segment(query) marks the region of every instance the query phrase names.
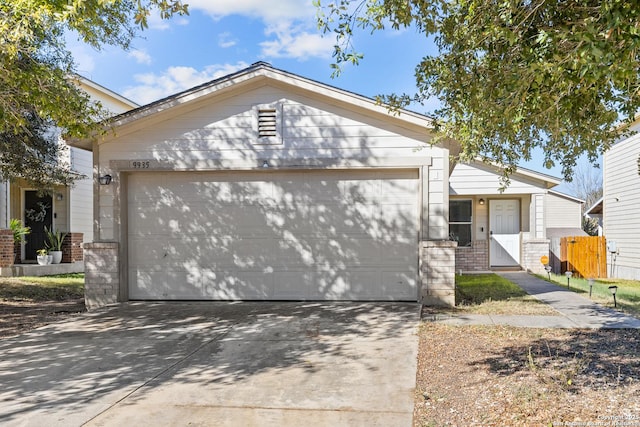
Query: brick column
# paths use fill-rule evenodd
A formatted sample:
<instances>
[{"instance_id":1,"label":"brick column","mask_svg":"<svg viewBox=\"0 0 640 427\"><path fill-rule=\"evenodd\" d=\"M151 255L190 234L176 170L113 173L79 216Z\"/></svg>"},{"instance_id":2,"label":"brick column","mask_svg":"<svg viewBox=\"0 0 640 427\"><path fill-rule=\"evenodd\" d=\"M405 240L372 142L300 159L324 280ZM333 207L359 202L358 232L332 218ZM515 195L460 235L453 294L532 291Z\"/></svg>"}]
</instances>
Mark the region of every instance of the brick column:
<instances>
[{"instance_id":1,"label":"brick column","mask_svg":"<svg viewBox=\"0 0 640 427\"><path fill-rule=\"evenodd\" d=\"M8 267L14 265L14 252L13 231L10 229L0 229L0 267Z\"/></svg>"},{"instance_id":2,"label":"brick column","mask_svg":"<svg viewBox=\"0 0 640 427\"><path fill-rule=\"evenodd\" d=\"M65 237L63 241L62 248L63 255L61 263L70 263L83 261L83 233L77 233L69 232Z\"/></svg>"},{"instance_id":3,"label":"brick column","mask_svg":"<svg viewBox=\"0 0 640 427\"><path fill-rule=\"evenodd\" d=\"M540 260L541 256L549 256L550 250L550 239L536 239L534 240L527 240L523 241L522 265L525 270L539 274L546 274L544 267Z\"/></svg>"},{"instance_id":4,"label":"brick column","mask_svg":"<svg viewBox=\"0 0 640 427\"><path fill-rule=\"evenodd\" d=\"M116 242L93 242L84 244L85 280L85 306L89 310L118 302L120 281L119 260L119 244Z\"/></svg>"},{"instance_id":5,"label":"brick column","mask_svg":"<svg viewBox=\"0 0 640 427\"><path fill-rule=\"evenodd\" d=\"M457 246L457 242L451 241L424 241L420 243L420 251L421 291L420 295L422 304L436 306L455 306L455 251Z\"/></svg>"}]
</instances>

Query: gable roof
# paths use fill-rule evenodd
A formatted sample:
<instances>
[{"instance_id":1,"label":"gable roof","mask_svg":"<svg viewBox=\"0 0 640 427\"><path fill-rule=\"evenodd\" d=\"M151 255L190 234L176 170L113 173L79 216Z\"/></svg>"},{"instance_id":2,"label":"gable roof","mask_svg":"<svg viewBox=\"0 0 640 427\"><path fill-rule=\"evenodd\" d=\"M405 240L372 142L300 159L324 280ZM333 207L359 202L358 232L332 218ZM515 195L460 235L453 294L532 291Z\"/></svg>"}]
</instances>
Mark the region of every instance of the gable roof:
<instances>
[{"instance_id":1,"label":"gable roof","mask_svg":"<svg viewBox=\"0 0 640 427\"><path fill-rule=\"evenodd\" d=\"M512 179L525 178L535 182L542 188L550 189L560 184L562 181L561 179L550 175L538 172L522 167L518 166L515 172L509 177ZM456 162L455 166L459 163L466 164L473 167L493 173L497 175L501 175L502 168L497 163L491 162L485 162L480 159L478 159L468 162Z\"/></svg>"},{"instance_id":2,"label":"gable roof","mask_svg":"<svg viewBox=\"0 0 640 427\"><path fill-rule=\"evenodd\" d=\"M350 109L357 109L372 115L384 115L386 120L393 121L408 127L419 128L426 131L434 128L433 118L403 108L392 114L387 106L379 103L375 100L355 93L319 82L288 72L273 67L269 64L264 62L257 62L244 69L153 102L114 117L106 124L113 128L124 128L130 125L190 104L203 101L207 99L240 90L247 87L263 85L267 83L301 91L330 100L330 103ZM92 146L92 140L88 139L73 141L72 145L91 150Z\"/></svg>"},{"instance_id":3,"label":"gable roof","mask_svg":"<svg viewBox=\"0 0 640 427\"><path fill-rule=\"evenodd\" d=\"M582 204L586 201L577 197L573 196L557 191L553 190L549 190L549 193L554 195L568 200L573 202Z\"/></svg>"},{"instance_id":4,"label":"gable roof","mask_svg":"<svg viewBox=\"0 0 640 427\"><path fill-rule=\"evenodd\" d=\"M602 197L596 201L591 207L586 210L585 215L594 214L602 214L603 212L603 197Z\"/></svg>"},{"instance_id":5,"label":"gable roof","mask_svg":"<svg viewBox=\"0 0 640 427\"><path fill-rule=\"evenodd\" d=\"M73 77L77 84L81 88L91 95L95 96L99 100L104 103L105 101L119 105L122 112L140 107L140 105L129 99L81 75L74 75Z\"/></svg>"}]
</instances>

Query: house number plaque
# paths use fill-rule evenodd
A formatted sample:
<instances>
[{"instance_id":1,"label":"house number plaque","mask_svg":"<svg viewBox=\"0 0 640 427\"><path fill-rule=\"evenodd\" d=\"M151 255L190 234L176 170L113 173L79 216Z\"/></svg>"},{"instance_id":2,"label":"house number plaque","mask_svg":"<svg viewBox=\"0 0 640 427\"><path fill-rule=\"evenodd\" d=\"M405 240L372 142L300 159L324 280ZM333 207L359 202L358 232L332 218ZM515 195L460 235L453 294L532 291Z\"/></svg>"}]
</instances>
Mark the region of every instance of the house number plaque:
<instances>
[{"instance_id":1,"label":"house number plaque","mask_svg":"<svg viewBox=\"0 0 640 427\"><path fill-rule=\"evenodd\" d=\"M149 161L130 161L130 167L133 169L149 169L151 166L151 162Z\"/></svg>"}]
</instances>

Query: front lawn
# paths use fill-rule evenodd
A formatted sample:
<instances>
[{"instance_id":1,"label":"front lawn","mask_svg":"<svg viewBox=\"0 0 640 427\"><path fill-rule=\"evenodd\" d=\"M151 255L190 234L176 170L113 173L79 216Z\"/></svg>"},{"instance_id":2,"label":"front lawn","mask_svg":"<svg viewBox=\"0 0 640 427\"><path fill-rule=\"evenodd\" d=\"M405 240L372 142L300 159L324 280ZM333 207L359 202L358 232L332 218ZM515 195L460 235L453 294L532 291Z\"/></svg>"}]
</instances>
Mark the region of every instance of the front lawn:
<instances>
[{"instance_id":1,"label":"front lawn","mask_svg":"<svg viewBox=\"0 0 640 427\"><path fill-rule=\"evenodd\" d=\"M0 300L9 301L57 301L72 300L84 297L84 273L73 273L53 276L33 277L0 278Z\"/></svg>"},{"instance_id":2,"label":"front lawn","mask_svg":"<svg viewBox=\"0 0 640 427\"><path fill-rule=\"evenodd\" d=\"M543 315L558 315L554 309L529 295L517 285L506 279L495 274L468 274L466 275L456 275L456 309L475 314L520 314Z\"/></svg>"}]
</instances>

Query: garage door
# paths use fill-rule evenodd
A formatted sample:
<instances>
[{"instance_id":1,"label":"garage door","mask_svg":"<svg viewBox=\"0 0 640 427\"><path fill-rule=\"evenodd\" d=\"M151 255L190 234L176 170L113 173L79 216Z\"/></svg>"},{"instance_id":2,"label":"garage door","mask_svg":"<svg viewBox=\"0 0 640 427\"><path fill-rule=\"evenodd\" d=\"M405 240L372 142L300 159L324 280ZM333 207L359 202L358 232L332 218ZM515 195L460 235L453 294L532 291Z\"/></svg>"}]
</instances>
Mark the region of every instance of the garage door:
<instances>
[{"instance_id":1,"label":"garage door","mask_svg":"<svg viewBox=\"0 0 640 427\"><path fill-rule=\"evenodd\" d=\"M179 172L130 174L128 185L128 210L129 299L249 300L416 300L418 269L418 173L414 170L385 170L376 171L221 172L213 173Z\"/></svg>"}]
</instances>

